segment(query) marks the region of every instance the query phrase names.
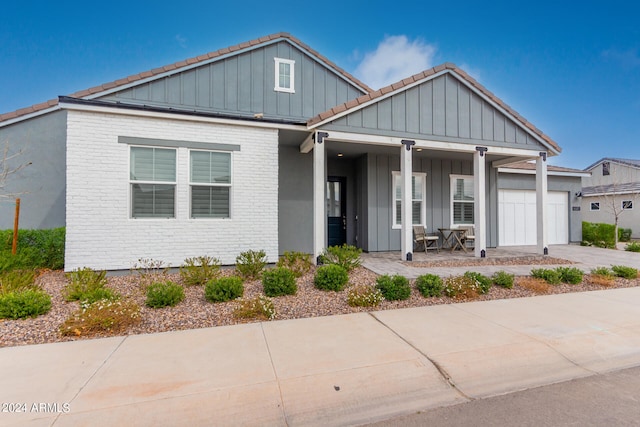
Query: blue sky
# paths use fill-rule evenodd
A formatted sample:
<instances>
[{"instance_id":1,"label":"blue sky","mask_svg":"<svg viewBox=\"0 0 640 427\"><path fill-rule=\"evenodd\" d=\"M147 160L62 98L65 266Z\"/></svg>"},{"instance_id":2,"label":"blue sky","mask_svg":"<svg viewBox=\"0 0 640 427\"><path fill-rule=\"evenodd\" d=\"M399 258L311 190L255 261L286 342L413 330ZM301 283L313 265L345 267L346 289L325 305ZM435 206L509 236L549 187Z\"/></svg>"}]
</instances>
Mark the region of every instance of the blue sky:
<instances>
[{"instance_id":1,"label":"blue sky","mask_svg":"<svg viewBox=\"0 0 640 427\"><path fill-rule=\"evenodd\" d=\"M604 156L640 159L640 6L631 1L621 1L449 2L350 2L346 1L302 2L198 2L72 1L27 1L6 3L0 16L0 113L7 112L184 59L280 31L289 32L371 86L390 83L443 62L454 62L562 146L564 152L551 163L582 169Z\"/></svg>"}]
</instances>

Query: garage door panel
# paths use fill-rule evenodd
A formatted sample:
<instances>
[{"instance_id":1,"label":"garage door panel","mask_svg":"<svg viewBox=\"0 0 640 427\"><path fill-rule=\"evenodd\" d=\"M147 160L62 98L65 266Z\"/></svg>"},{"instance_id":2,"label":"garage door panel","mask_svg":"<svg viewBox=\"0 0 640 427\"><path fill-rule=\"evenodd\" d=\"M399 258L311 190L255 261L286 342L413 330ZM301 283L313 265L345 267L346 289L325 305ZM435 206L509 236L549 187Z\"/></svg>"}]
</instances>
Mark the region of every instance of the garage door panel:
<instances>
[{"instance_id":1,"label":"garage door panel","mask_svg":"<svg viewBox=\"0 0 640 427\"><path fill-rule=\"evenodd\" d=\"M522 245L535 245L537 237L536 202L536 191L524 190L499 190L499 245L503 246ZM566 192L548 192L547 208L548 244L568 244L568 198Z\"/></svg>"}]
</instances>

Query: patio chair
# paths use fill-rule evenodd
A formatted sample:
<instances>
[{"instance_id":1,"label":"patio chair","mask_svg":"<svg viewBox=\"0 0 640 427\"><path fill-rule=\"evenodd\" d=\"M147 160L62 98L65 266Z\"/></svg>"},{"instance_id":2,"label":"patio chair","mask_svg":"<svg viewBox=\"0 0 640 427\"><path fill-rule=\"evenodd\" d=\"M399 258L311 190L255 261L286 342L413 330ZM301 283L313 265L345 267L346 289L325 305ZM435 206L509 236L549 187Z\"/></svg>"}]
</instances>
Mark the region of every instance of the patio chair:
<instances>
[{"instance_id":1,"label":"patio chair","mask_svg":"<svg viewBox=\"0 0 640 427\"><path fill-rule=\"evenodd\" d=\"M414 242L418 245L422 244L426 253L428 253L428 250L436 250L436 252L439 252L439 237L436 235L428 235L426 232L426 227L420 226L413 226Z\"/></svg>"},{"instance_id":2,"label":"patio chair","mask_svg":"<svg viewBox=\"0 0 640 427\"><path fill-rule=\"evenodd\" d=\"M465 229L466 231L463 238L463 243L466 247L468 241L470 241L473 245L470 247L475 247L475 235L474 228L475 227L472 226L468 227L460 227Z\"/></svg>"}]
</instances>

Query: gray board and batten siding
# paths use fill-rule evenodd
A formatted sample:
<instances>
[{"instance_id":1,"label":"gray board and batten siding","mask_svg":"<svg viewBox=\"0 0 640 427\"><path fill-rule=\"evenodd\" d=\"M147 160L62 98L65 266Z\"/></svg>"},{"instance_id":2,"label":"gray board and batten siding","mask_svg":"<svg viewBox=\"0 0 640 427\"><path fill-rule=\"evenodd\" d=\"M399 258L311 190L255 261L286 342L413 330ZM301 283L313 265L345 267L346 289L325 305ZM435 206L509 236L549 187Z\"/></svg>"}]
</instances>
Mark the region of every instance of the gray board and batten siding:
<instances>
[{"instance_id":1,"label":"gray board and batten siding","mask_svg":"<svg viewBox=\"0 0 640 427\"><path fill-rule=\"evenodd\" d=\"M261 113L267 118L274 118L303 123L308 119L337 105L358 97L365 92L288 40L282 40L276 43L258 46L242 52L215 59L209 63L102 97L99 100L120 102L128 104L155 106L202 112L230 114L249 117ZM275 58L294 60L294 93L275 91Z\"/></svg>"},{"instance_id":2,"label":"gray board and batten siding","mask_svg":"<svg viewBox=\"0 0 640 427\"><path fill-rule=\"evenodd\" d=\"M66 111L58 111L0 128L0 150L4 150L5 144L23 151L9 162L10 168L31 163L13 175L8 176L4 193L14 194L21 198L20 229L41 229L65 226L66 204ZM0 198L0 229L13 229L15 212L15 200L11 198ZM10 151L10 155L18 151Z\"/></svg>"},{"instance_id":3,"label":"gray board and batten siding","mask_svg":"<svg viewBox=\"0 0 640 427\"><path fill-rule=\"evenodd\" d=\"M448 72L348 114L322 126L322 130L333 130L364 134L391 136L397 136L407 139L433 139L446 142L456 142L538 150L547 149L527 131L469 88L453 74Z\"/></svg>"}]
</instances>

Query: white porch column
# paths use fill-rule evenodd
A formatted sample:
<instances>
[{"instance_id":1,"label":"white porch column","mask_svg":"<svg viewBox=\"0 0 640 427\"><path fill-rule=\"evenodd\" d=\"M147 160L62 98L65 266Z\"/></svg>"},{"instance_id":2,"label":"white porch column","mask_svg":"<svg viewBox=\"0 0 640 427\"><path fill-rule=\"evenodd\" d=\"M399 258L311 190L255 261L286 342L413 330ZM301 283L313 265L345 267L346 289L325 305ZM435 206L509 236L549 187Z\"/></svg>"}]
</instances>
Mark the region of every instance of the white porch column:
<instances>
[{"instance_id":1,"label":"white porch column","mask_svg":"<svg viewBox=\"0 0 640 427\"><path fill-rule=\"evenodd\" d=\"M313 235L314 261L317 262L319 257L323 252L326 246L326 223L327 219L325 209L326 197L325 193L326 187L326 177L325 173L326 155L325 144L323 139L329 135L325 132L316 132L314 136L315 141L313 151Z\"/></svg>"},{"instance_id":2,"label":"white porch column","mask_svg":"<svg viewBox=\"0 0 640 427\"><path fill-rule=\"evenodd\" d=\"M475 257L480 257L484 258L486 254L486 168L485 154L488 148L484 147L476 147L476 151L474 154L474 212L475 244L474 253Z\"/></svg>"},{"instance_id":3,"label":"white porch column","mask_svg":"<svg viewBox=\"0 0 640 427\"><path fill-rule=\"evenodd\" d=\"M415 141L407 140L402 140L400 169L401 177L401 259L411 261L413 254L412 219L412 146L415 145Z\"/></svg>"},{"instance_id":4,"label":"white porch column","mask_svg":"<svg viewBox=\"0 0 640 427\"><path fill-rule=\"evenodd\" d=\"M548 255L548 251L547 232L548 228L547 223L547 152L540 152L539 156L536 163L536 207L537 229L537 254Z\"/></svg>"}]
</instances>

